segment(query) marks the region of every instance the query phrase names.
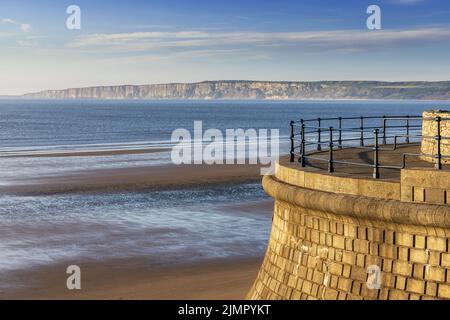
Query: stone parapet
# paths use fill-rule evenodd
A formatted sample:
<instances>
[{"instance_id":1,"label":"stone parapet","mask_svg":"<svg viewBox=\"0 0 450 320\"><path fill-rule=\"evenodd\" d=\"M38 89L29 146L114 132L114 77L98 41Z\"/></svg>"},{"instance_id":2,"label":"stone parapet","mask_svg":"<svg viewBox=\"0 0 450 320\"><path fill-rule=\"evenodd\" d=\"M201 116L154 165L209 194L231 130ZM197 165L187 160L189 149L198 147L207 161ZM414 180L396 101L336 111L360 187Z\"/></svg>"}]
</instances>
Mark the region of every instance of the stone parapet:
<instances>
[{"instance_id":1,"label":"stone parapet","mask_svg":"<svg viewBox=\"0 0 450 320\"><path fill-rule=\"evenodd\" d=\"M431 176L427 182L423 180L426 172L414 177L415 171L402 173L402 179L395 185L370 179L355 182L351 178L339 177L339 182L329 180L318 173L313 173L278 165L276 176L264 178L263 183L266 192L275 199L273 227L265 259L255 282L248 295L248 299L378 299L382 300L397 299L450 299L450 207L444 204L417 203L417 198L407 198L401 184L410 189L420 183L425 190L437 189ZM373 274L370 270L378 270L379 288L373 288ZM398 191L393 193L385 191L386 186ZM290 170L298 171L295 176Z\"/></svg>"}]
</instances>

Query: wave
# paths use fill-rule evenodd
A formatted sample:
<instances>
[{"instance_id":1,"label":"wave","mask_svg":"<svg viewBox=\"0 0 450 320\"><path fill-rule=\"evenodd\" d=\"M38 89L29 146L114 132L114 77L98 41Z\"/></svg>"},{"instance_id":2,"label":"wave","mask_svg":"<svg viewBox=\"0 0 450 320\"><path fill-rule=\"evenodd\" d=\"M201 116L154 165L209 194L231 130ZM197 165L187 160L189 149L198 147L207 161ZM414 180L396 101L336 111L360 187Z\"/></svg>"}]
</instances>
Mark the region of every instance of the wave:
<instances>
[{"instance_id":1,"label":"wave","mask_svg":"<svg viewBox=\"0 0 450 320\"><path fill-rule=\"evenodd\" d=\"M128 154L162 152L170 151L175 145L190 145L193 147L205 146L211 144L211 141L194 140L182 142L174 142L170 140L160 140L158 141L141 141L114 143L102 143L86 144L70 145L66 144L58 145L39 146L17 147L6 147L0 148L0 157L28 157L39 156L43 157L48 156L84 156ZM280 146L289 142L289 136L281 136L279 140ZM246 139L244 143L234 142L238 145L245 145L246 147L255 146L257 143L251 143ZM230 144L224 143L223 146L230 146ZM271 143L270 138L267 143Z\"/></svg>"}]
</instances>

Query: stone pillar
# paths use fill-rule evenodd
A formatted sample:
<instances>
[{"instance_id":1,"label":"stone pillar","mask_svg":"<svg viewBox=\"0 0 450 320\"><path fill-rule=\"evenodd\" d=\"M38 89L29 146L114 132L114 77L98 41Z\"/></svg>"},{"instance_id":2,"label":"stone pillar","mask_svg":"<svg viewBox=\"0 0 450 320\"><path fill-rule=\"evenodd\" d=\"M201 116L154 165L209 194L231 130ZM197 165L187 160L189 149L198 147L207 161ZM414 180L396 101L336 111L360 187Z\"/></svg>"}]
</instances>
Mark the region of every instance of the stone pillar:
<instances>
[{"instance_id":1,"label":"stone pillar","mask_svg":"<svg viewBox=\"0 0 450 320\"><path fill-rule=\"evenodd\" d=\"M435 110L424 111L423 115L422 136L423 136L422 140L421 153L429 155L436 155L437 151L437 142L435 138L438 133L437 121L435 120L438 116L444 119L450 119L450 111ZM450 120L442 120L440 123L440 133L442 137L450 137ZM450 139L445 139L445 138L441 140L441 154L444 156L450 156ZM428 162L433 163L437 161L434 157L422 156L421 159ZM450 164L450 159L443 158L442 161L443 164Z\"/></svg>"}]
</instances>

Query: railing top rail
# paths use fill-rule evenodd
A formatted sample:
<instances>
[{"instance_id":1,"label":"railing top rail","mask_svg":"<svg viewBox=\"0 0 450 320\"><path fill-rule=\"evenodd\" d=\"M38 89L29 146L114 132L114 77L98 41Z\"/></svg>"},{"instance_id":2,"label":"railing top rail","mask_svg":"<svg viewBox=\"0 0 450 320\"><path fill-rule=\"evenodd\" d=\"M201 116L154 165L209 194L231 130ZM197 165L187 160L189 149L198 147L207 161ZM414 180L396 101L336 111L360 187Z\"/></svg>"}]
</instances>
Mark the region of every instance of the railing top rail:
<instances>
[{"instance_id":1,"label":"railing top rail","mask_svg":"<svg viewBox=\"0 0 450 320\"><path fill-rule=\"evenodd\" d=\"M365 127L362 129L358 127L346 128L342 128L330 126L325 127L313 126L304 126L305 129L318 129L326 131L332 129L337 132L339 131L346 132L373 132L374 129L380 129L380 127L372 126ZM405 128L405 126L389 126L390 129L401 128ZM419 130L418 129L422 127L416 126L410 126L411 130L415 129ZM296 127L301 127L298 125L293 125ZM315 133L315 131L311 131L310 133Z\"/></svg>"},{"instance_id":2,"label":"railing top rail","mask_svg":"<svg viewBox=\"0 0 450 320\"><path fill-rule=\"evenodd\" d=\"M316 122L319 120L324 121L328 121L351 120L371 119L388 120L434 120L437 118L422 118L422 116L416 115L386 115L382 116L364 116L342 117L328 117L322 118L320 117L316 118L302 119L292 122L295 123ZM442 118L441 116L441 120L450 120L450 118Z\"/></svg>"}]
</instances>

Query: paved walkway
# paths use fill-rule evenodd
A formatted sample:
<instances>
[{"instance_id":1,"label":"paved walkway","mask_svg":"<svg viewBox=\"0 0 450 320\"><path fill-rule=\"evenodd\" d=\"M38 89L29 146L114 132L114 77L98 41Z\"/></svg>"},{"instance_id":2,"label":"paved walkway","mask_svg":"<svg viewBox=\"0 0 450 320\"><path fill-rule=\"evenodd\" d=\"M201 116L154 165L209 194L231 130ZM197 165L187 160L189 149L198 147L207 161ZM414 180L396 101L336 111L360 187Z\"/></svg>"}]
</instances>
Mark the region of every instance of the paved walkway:
<instances>
[{"instance_id":1,"label":"paved walkway","mask_svg":"<svg viewBox=\"0 0 450 320\"><path fill-rule=\"evenodd\" d=\"M420 153L420 144L404 144L399 146L393 151L393 145L380 146L379 163L382 166L389 166L402 167L402 162L403 154L416 154ZM347 148L343 149L336 149L334 152L334 159L363 164L373 164L373 150L356 148ZM294 163L290 163L288 158L280 159L282 164L310 171L327 173L328 163L328 151L312 153L307 154L312 157L324 159L326 161L322 161L315 159L308 159L306 168L302 168L298 162L298 156ZM371 178L373 173L373 168L360 166L349 164L340 164L334 163L335 172L332 174L346 176L357 176L363 178ZM415 156L406 156L406 168L434 168L434 164L422 160ZM400 180L400 169L390 169L380 168L380 178L390 180ZM443 170L450 170L450 166L444 165Z\"/></svg>"}]
</instances>

